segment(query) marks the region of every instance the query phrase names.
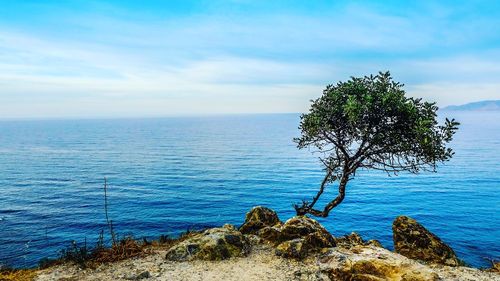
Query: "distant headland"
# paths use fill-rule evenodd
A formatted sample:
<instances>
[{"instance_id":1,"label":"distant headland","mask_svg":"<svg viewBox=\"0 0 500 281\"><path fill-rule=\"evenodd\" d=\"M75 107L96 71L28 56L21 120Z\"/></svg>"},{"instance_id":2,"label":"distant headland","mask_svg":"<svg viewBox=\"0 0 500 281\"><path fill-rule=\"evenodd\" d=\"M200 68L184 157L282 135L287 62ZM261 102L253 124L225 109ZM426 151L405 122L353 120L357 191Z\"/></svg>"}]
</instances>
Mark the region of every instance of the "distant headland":
<instances>
[{"instance_id":1,"label":"distant headland","mask_svg":"<svg viewBox=\"0 0 500 281\"><path fill-rule=\"evenodd\" d=\"M445 107L441 110L450 111L500 111L500 100L483 100L485 101L481 101L469 103L461 105L453 105Z\"/></svg>"}]
</instances>

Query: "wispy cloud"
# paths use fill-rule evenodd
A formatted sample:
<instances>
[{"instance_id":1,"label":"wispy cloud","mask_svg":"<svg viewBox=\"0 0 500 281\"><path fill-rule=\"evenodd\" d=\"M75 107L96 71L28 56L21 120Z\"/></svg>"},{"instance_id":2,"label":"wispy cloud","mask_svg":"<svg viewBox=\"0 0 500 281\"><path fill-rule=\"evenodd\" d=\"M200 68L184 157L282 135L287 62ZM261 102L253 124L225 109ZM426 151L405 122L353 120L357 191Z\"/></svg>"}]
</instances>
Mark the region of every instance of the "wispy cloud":
<instances>
[{"instance_id":1,"label":"wispy cloud","mask_svg":"<svg viewBox=\"0 0 500 281\"><path fill-rule=\"evenodd\" d=\"M277 7L270 4L268 8L241 3L230 7L219 3L190 7L161 6L147 10L129 6L120 2L100 3L71 7L36 4L36 11L42 11L31 24L0 19L0 117L156 115L202 113L253 112L280 112L305 111L309 99L320 94L326 84L346 79L351 75L363 75L382 70L391 70L396 78L406 84L409 94L436 100L442 105L466 102L484 98L500 98L498 88L500 73L500 37L493 29L500 23L495 13L476 19L477 10L470 7L468 12L457 5L417 4L409 9L402 6L366 5L347 3L311 8Z\"/></svg>"}]
</instances>

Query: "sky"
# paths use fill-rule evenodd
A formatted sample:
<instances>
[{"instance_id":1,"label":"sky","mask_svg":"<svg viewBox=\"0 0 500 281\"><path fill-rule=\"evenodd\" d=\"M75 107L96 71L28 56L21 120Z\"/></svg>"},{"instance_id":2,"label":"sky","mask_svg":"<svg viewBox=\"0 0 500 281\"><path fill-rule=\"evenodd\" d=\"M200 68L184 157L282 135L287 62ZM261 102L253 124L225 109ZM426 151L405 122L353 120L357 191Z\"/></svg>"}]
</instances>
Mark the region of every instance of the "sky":
<instances>
[{"instance_id":1,"label":"sky","mask_svg":"<svg viewBox=\"0 0 500 281\"><path fill-rule=\"evenodd\" d=\"M500 99L500 1L278 1L217 1L147 1L92 1L11 0L0 4L0 118L82 118L105 117L144 117L241 113L307 112L311 99L319 97L327 84L388 70L397 81L404 83L408 95L436 102L440 107L488 99Z\"/></svg>"}]
</instances>

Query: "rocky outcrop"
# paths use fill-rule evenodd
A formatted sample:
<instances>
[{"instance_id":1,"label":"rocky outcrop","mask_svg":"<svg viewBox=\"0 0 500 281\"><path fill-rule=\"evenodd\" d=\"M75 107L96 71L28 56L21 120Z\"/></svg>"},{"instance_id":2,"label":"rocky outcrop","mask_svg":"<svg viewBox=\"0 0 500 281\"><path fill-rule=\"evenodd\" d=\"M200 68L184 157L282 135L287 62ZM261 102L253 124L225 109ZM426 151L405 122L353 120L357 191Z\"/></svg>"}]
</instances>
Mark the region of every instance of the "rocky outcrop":
<instances>
[{"instance_id":1,"label":"rocky outcrop","mask_svg":"<svg viewBox=\"0 0 500 281\"><path fill-rule=\"evenodd\" d=\"M203 231L202 233L196 234L182 242L170 248L166 254L166 259L174 261L205 260L222 260L234 257L247 255L250 250L250 244L247 238L232 225L224 225L224 227L218 228L214 228Z\"/></svg>"},{"instance_id":2,"label":"rocky outcrop","mask_svg":"<svg viewBox=\"0 0 500 281\"><path fill-rule=\"evenodd\" d=\"M296 216L286 221L281 228L280 241L286 241L291 240L297 238L305 238L313 234L325 241L329 246L333 246L335 242L333 236L319 223L315 220L305 216Z\"/></svg>"},{"instance_id":3,"label":"rocky outcrop","mask_svg":"<svg viewBox=\"0 0 500 281\"><path fill-rule=\"evenodd\" d=\"M379 247L371 246L354 246L350 248L337 248L331 249L318 258L318 263L322 272L327 272L331 280L346 280L381 281L385 280L420 281L435 281L440 280L439 276L430 268L417 262Z\"/></svg>"},{"instance_id":4,"label":"rocky outcrop","mask_svg":"<svg viewBox=\"0 0 500 281\"><path fill-rule=\"evenodd\" d=\"M500 273L500 261L491 261L491 264L492 262L491 268L487 269L488 271L493 272Z\"/></svg>"},{"instance_id":5,"label":"rocky outcrop","mask_svg":"<svg viewBox=\"0 0 500 281\"><path fill-rule=\"evenodd\" d=\"M257 235L265 241L272 244L279 244L281 237L281 230L282 224L278 224L275 226L267 226L261 229L257 232Z\"/></svg>"},{"instance_id":6,"label":"rocky outcrop","mask_svg":"<svg viewBox=\"0 0 500 281\"><path fill-rule=\"evenodd\" d=\"M199 261L193 261L180 263L176 262L165 261L161 250L151 252L144 256L100 266L95 269L91 268L84 270L73 264L59 265L32 273L38 281L68 280L89 281L100 280L104 281L119 280L159 280L182 281L217 280L265 281L296 280L325 281L329 280L348 281L360 280L393 281L431 281L435 280L446 281L457 281L461 280L474 281L500 281L500 274L466 267L456 267L429 265L423 264L382 248L370 246L338 247L323 249L321 253L307 258L300 262L284 259L273 254L275 250L270 244L259 244L247 257L230 259L223 262ZM6 280L26 280L18 278L11 278ZM0 280L4 277L0 271Z\"/></svg>"},{"instance_id":7,"label":"rocky outcrop","mask_svg":"<svg viewBox=\"0 0 500 281\"><path fill-rule=\"evenodd\" d=\"M363 240L361 236L357 233L356 232L352 232L351 234L335 238L336 245L342 247L350 248L351 247L365 245L363 246L372 245L378 247L383 247L379 241L374 239L366 241Z\"/></svg>"},{"instance_id":8,"label":"rocky outcrop","mask_svg":"<svg viewBox=\"0 0 500 281\"><path fill-rule=\"evenodd\" d=\"M393 234L394 248L396 252L409 258L419 260L430 263L442 264L452 266L456 266L460 265L460 261L456 256L453 250L436 236L425 228L414 219L404 216L400 216L394 220L392 228L393 230Z\"/></svg>"},{"instance_id":9,"label":"rocky outcrop","mask_svg":"<svg viewBox=\"0 0 500 281\"><path fill-rule=\"evenodd\" d=\"M284 257L291 258L301 259L313 252L317 252L322 249L335 246L335 239L324 227L315 220L304 216L297 216L290 219L283 223L279 220L277 215L272 209L259 206L251 209L246 215L245 223L240 227L240 231L247 235L257 235L263 241L276 247L276 254Z\"/></svg>"},{"instance_id":10,"label":"rocky outcrop","mask_svg":"<svg viewBox=\"0 0 500 281\"><path fill-rule=\"evenodd\" d=\"M283 224L279 231L278 238L275 244L277 244L276 253L278 255L289 258L302 259L310 253L320 251L321 249L335 246L335 238L322 226L316 221L305 216L298 216L290 219Z\"/></svg>"},{"instance_id":11,"label":"rocky outcrop","mask_svg":"<svg viewBox=\"0 0 500 281\"><path fill-rule=\"evenodd\" d=\"M307 244L304 240L304 239L297 238L295 239L283 242L277 246L275 251L276 255L281 256L287 258L302 259L306 257L310 250L310 245Z\"/></svg>"},{"instance_id":12,"label":"rocky outcrop","mask_svg":"<svg viewBox=\"0 0 500 281\"><path fill-rule=\"evenodd\" d=\"M241 233L246 234L256 234L262 229L266 227L271 227L276 225L280 223L279 219L275 211L265 207L260 206L256 206L249 211L246 215L245 221L243 225L239 229Z\"/></svg>"},{"instance_id":13,"label":"rocky outcrop","mask_svg":"<svg viewBox=\"0 0 500 281\"><path fill-rule=\"evenodd\" d=\"M232 225L227 224L222 227L210 229L184 237L167 251L166 258L172 261L193 261L184 263L165 261L162 248L137 258L101 266L94 270L83 270L71 264L58 266L37 272L39 281L60 280L172 280L310 280L413 281L451 281L460 280L481 281L500 280L499 264L492 262L494 268L482 270L460 266L447 266L423 263L385 249L375 240L364 241L356 232L336 239L316 221L304 216L293 217L284 223L280 222L276 214L270 209L259 207L250 211L242 229L248 234L243 234ZM437 260L446 263L458 262L451 249L415 221L406 217L399 217L393 224L396 249L412 256L412 250L420 254L414 259L425 260L425 257L433 257L432 264ZM210 262L241 256L247 257L227 260L223 262ZM288 258L302 260L297 262Z\"/></svg>"}]
</instances>

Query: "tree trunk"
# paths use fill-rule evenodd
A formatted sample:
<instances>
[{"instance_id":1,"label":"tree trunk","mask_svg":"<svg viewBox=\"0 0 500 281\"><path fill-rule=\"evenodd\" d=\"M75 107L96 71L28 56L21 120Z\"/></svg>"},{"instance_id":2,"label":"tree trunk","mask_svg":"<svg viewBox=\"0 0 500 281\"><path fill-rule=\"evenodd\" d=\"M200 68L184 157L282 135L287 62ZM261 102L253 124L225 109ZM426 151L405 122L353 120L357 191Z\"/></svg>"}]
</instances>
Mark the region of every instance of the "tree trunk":
<instances>
[{"instance_id":1,"label":"tree trunk","mask_svg":"<svg viewBox=\"0 0 500 281\"><path fill-rule=\"evenodd\" d=\"M337 197L325 206L325 208L321 211L312 208L313 204L310 205L305 202L301 207L295 206L296 211L298 215L304 215L308 213L314 216L321 217L327 217L330 211L337 206L342 202L345 196L345 188L347 184L349 177L347 174L344 174L341 179L339 185L339 193ZM315 203L321 194L323 190L323 185L318 194L313 202Z\"/></svg>"},{"instance_id":2,"label":"tree trunk","mask_svg":"<svg viewBox=\"0 0 500 281\"><path fill-rule=\"evenodd\" d=\"M308 208L313 208L317 201L324 191L324 189L332 173L332 172L329 168L328 171L321 184L320 189L315 197L314 197L312 202L308 205L310 207Z\"/></svg>"}]
</instances>

